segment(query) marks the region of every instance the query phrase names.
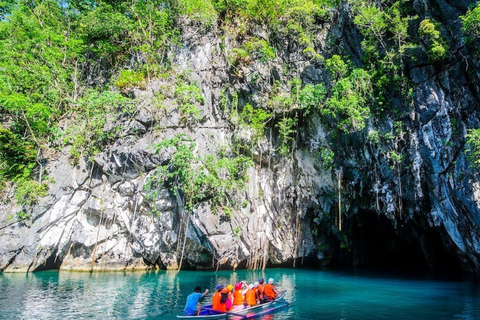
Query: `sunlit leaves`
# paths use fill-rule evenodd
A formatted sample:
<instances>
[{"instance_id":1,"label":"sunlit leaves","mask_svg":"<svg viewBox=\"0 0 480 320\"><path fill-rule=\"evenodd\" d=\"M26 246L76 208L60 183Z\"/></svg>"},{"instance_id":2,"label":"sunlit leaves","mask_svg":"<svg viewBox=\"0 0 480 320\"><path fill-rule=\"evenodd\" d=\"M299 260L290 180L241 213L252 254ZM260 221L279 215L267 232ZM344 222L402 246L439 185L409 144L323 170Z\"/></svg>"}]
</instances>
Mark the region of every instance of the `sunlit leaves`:
<instances>
[{"instance_id":1,"label":"sunlit leaves","mask_svg":"<svg viewBox=\"0 0 480 320\"><path fill-rule=\"evenodd\" d=\"M418 32L420 36L426 42L429 56L430 60L435 61L444 58L447 52L448 48L444 41L441 37L438 24L429 19L424 19L420 24Z\"/></svg>"},{"instance_id":2,"label":"sunlit leaves","mask_svg":"<svg viewBox=\"0 0 480 320\"><path fill-rule=\"evenodd\" d=\"M206 28L210 27L213 24L217 17L217 13L211 0L178 0L178 11L179 15L185 15L200 26Z\"/></svg>"},{"instance_id":3,"label":"sunlit leaves","mask_svg":"<svg viewBox=\"0 0 480 320\"><path fill-rule=\"evenodd\" d=\"M128 46L128 42L129 34L133 27L133 22L123 13L113 9L110 5L102 4L81 17L79 31L89 45L91 50L99 54L106 53L104 54L118 53L123 50Z\"/></svg>"},{"instance_id":4,"label":"sunlit leaves","mask_svg":"<svg viewBox=\"0 0 480 320\"><path fill-rule=\"evenodd\" d=\"M469 160L472 164L474 168L480 169L480 129L469 129L467 134L466 137L467 143L466 147L467 155Z\"/></svg>"},{"instance_id":5,"label":"sunlit leaves","mask_svg":"<svg viewBox=\"0 0 480 320\"><path fill-rule=\"evenodd\" d=\"M293 144L295 140L295 136L297 123L298 120L296 118L292 118L284 117L278 122L276 126L279 131L279 137L280 145L279 152L282 154L286 154L293 149Z\"/></svg>"},{"instance_id":6,"label":"sunlit leaves","mask_svg":"<svg viewBox=\"0 0 480 320\"><path fill-rule=\"evenodd\" d=\"M150 178L146 187L146 191L151 193L155 189L155 185L159 185L159 181L166 181L174 193L180 192L187 210L192 210L196 204L206 200L211 200L214 205L218 205L223 204L226 200L226 192L234 188L241 188L248 179L245 171L253 164L251 159L243 156L219 157L212 155L208 155L203 158L197 155L196 144L188 137L184 134L178 134L172 138L163 140L153 146L156 153L163 152L171 152L169 163L159 167Z\"/></svg>"},{"instance_id":7,"label":"sunlit leaves","mask_svg":"<svg viewBox=\"0 0 480 320\"><path fill-rule=\"evenodd\" d=\"M474 39L476 38L476 39L480 38L480 4L477 4L476 6L467 12L465 16L461 16L461 19L463 23L462 30L463 32L469 36Z\"/></svg>"},{"instance_id":8,"label":"sunlit leaves","mask_svg":"<svg viewBox=\"0 0 480 320\"><path fill-rule=\"evenodd\" d=\"M80 157L86 157L92 159L102 148L111 139L115 136L115 128L105 130L105 123L109 120L108 116L120 111L128 111L128 104L130 100L117 92L109 91L100 92L93 90L89 90L86 94L71 105L75 114L75 118L67 122L67 128L63 138L63 143L70 147L70 153L74 161L78 161Z\"/></svg>"},{"instance_id":9,"label":"sunlit leaves","mask_svg":"<svg viewBox=\"0 0 480 320\"><path fill-rule=\"evenodd\" d=\"M329 116L338 120L339 127L345 131L357 131L363 129L366 121L370 116L369 102L372 97L373 91L371 80L371 74L365 70L360 68L349 69L340 57L334 56L326 62L327 66L334 79L330 94L324 106L321 111L325 116Z\"/></svg>"}]
</instances>

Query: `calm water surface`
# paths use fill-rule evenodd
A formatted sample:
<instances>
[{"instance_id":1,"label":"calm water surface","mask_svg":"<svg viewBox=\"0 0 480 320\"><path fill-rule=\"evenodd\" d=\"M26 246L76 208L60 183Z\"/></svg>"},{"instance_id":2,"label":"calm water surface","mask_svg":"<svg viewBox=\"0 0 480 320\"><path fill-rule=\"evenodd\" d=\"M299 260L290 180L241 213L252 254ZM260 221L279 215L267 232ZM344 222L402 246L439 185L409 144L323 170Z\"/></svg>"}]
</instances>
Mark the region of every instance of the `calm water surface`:
<instances>
[{"instance_id":1,"label":"calm water surface","mask_svg":"<svg viewBox=\"0 0 480 320\"><path fill-rule=\"evenodd\" d=\"M277 287L289 290L284 300L295 303L289 307L259 318L263 320L308 319L436 319L480 319L480 282L436 280L428 277L408 277L348 271L328 271L293 269L268 269L263 272L243 271L183 271L179 273L166 271L139 273L80 273L47 271L33 274L0 274L0 319L176 319L176 315L182 312L186 297L197 285L212 290L217 283L234 283L239 280L255 281L260 277L275 278Z\"/></svg>"}]
</instances>

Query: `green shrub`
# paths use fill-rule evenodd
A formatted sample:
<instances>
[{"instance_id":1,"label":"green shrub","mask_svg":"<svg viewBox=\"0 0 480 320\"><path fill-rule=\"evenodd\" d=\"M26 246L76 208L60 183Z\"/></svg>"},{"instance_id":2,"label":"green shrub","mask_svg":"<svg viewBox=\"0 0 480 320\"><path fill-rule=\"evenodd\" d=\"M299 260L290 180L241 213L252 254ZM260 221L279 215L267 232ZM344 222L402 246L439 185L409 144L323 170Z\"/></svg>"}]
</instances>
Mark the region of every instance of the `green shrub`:
<instances>
[{"instance_id":1,"label":"green shrub","mask_svg":"<svg viewBox=\"0 0 480 320\"><path fill-rule=\"evenodd\" d=\"M276 125L279 131L279 143L280 145L279 150L280 154L287 154L293 149L293 145L295 141L296 128L298 119L285 117L280 120Z\"/></svg>"},{"instance_id":2,"label":"green shrub","mask_svg":"<svg viewBox=\"0 0 480 320\"><path fill-rule=\"evenodd\" d=\"M230 14L238 12L241 10L245 10L245 9L247 5L251 0L213 0L212 2L214 7L217 11L218 12L225 12Z\"/></svg>"},{"instance_id":3,"label":"green shrub","mask_svg":"<svg viewBox=\"0 0 480 320\"><path fill-rule=\"evenodd\" d=\"M240 125L251 128L254 132L253 142L255 142L263 136L265 132L265 127L267 122L271 119L273 115L262 109L258 108L253 108L250 104L246 104L243 108L242 112L240 116Z\"/></svg>"},{"instance_id":4,"label":"green shrub","mask_svg":"<svg viewBox=\"0 0 480 320\"><path fill-rule=\"evenodd\" d=\"M466 147L467 157L468 159L471 163L474 168L479 169L480 167L480 129L469 129L468 131L467 129L466 142Z\"/></svg>"},{"instance_id":5,"label":"green shrub","mask_svg":"<svg viewBox=\"0 0 480 320\"><path fill-rule=\"evenodd\" d=\"M432 61L436 61L441 59L445 57L448 51L448 47L445 43L440 34L439 28L440 28L439 24L433 22L429 19L424 19L426 20L421 21L418 32L421 38L427 43L429 59Z\"/></svg>"},{"instance_id":6,"label":"green shrub","mask_svg":"<svg viewBox=\"0 0 480 320\"><path fill-rule=\"evenodd\" d=\"M27 179L17 182L15 196L18 202L25 205L31 205L37 203L40 197L46 196L48 190L48 186L46 183L40 184L36 181Z\"/></svg>"},{"instance_id":7,"label":"green shrub","mask_svg":"<svg viewBox=\"0 0 480 320\"><path fill-rule=\"evenodd\" d=\"M179 15L185 15L200 26L205 28L209 28L216 21L217 17L217 12L211 0L178 0L177 2Z\"/></svg>"},{"instance_id":8,"label":"green shrub","mask_svg":"<svg viewBox=\"0 0 480 320\"><path fill-rule=\"evenodd\" d=\"M112 139L116 132L104 130L107 118L114 119L113 115L120 112L133 111L128 109L130 100L126 98L117 92L109 91L100 92L94 90L90 90L82 97L75 102L72 106L75 112L74 120L69 122L63 138L63 144L71 146L70 154L75 161L84 156L92 158Z\"/></svg>"},{"instance_id":9,"label":"green shrub","mask_svg":"<svg viewBox=\"0 0 480 320\"><path fill-rule=\"evenodd\" d=\"M90 44L90 50L98 55L114 55L123 54L129 47L129 42L124 40L129 38L131 32L134 27L134 21L125 15L123 11L123 6L114 7L104 2L100 2L94 9L80 16L79 27L79 33L83 38L85 43Z\"/></svg>"},{"instance_id":10,"label":"green shrub","mask_svg":"<svg viewBox=\"0 0 480 320\"><path fill-rule=\"evenodd\" d=\"M174 93L177 100L179 110L182 123L183 122L189 124L195 123L197 121L201 118L200 113L199 105L202 105L205 101L205 99L200 88L196 85L187 83L179 79L181 82L176 85Z\"/></svg>"},{"instance_id":11,"label":"green shrub","mask_svg":"<svg viewBox=\"0 0 480 320\"><path fill-rule=\"evenodd\" d=\"M184 134L179 134L172 138L164 140L154 145L155 153L167 149L173 150L173 154L168 164L158 167L146 185L145 190L150 192L157 189L159 185L165 184L175 194L181 193L185 208L189 211L193 209L195 205L203 201L211 201L213 207L224 206L228 201L226 192L236 189L242 188L248 180L247 169L253 165L252 160L243 156L222 157L218 158L213 155L208 155L202 158L195 154L196 144Z\"/></svg>"},{"instance_id":12,"label":"green shrub","mask_svg":"<svg viewBox=\"0 0 480 320\"><path fill-rule=\"evenodd\" d=\"M329 73L333 78L338 79L345 77L346 74L348 70L348 66L347 65L342 58L338 55L333 55L331 58L327 59L325 64L326 68Z\"/></svg>"},{"instance_id":13,"label":"green shrub","mask_svg":"<svg viewBox=\"0 0 480 320\"><path fill-rule=\"evenodd\" d=\"M326 170L331 170L334 166L334 159L335 155L333 151L329 148L321 147L318 153L319 159L321 163L323 168Z\"/></svg>"},{"instance_id":14,"label":"green shrub","mask_svg":"<svg viewBox=\"0 0 480 320\"><path fill-rule=\"evenodd\" d=\"M269 61L274 59L275 57L275 49L270 46L269 46L268 42L262 39L259 39L255 37L253 37L248 41L244 44L244 46L245 50L251 55L259 55L260 60L263 61Z\"/></svg>"},{"instance_id":15,"label":"green shrub","mask_svg":"<svg viewBox=\"0 0 480 320\"><path fill-rule=\"evenodd\" d=\"M338 119L338 127L347 132L361 130L365 127L365 123L370 115L370 110L369 103L373 93L371 78L371 74L366 70L359 68L350 69L339 56L334 56L326 61L327 68L334 79L330 95L321 111L323 115L332 117Z\"/></svg>"},{"instance_id":16,"label":"green shrub","mask_svg":"<svg viewBox=\"0 0 480 320\"><path fill-rule=\"evenodd\" d=\"M229 52L228 59L229 63L232 65L236 66L242 64L246 64L250 62L251 60L249 56L249 54L246 49L240 48L233 48L231 52Z\"/></svg>"},{"instance_id":17,"label":"green shrub","mask_svg":"<svg viewBox=\"0 0 480 320\"><path fill-rule=\"evenodd\" d=\"M13 178L19 174L23 174L25 167L34 165L36 156L36 149L34 145L31 141L25 139L9 130L0 126L0 177Z\"/></svg>"},{"instance_id":18,"label":"green shrub","mask_svg":"<svg viewBox=\"0 0 480 320\"><path fill-rule=\"evenodd\" d=\"M378 145L380 142L380 135L378 131L376 130L371 130L373 131L369 131L367 138L367 142L368 141L374 145Z\"/></svg>"},{"instance_id":19,"label":"green shrub","mask_svg":"<svg viewBox=\"0 0 480 320\"><path fill-rule=\"evenodd\" d=\"M133 70L122 70L118 78L113 84L121 91L125 93L135 88L145 89L146 82L145 75L141 72L137 72Z\"/></svg>"},{"instance_id":20,"label":"green shrub","mask_svg":"<svg viewBox=\"0 0 480 320\"><path fill-rule=\"evenodd\" d=\"M294 110L301 110L304 116L315 110L319 110L325 98L326 92L324 85L322 83L314 85L310 84L303 85L301 79L297 78L289 81L289 91L283 88L279 82L275 84L271 97L268 102L268 106L276 112L279 113L287 113Z\"/></svg>"},{"instance_id":21,"label":"green shrub","mask_svg":"<svg viewBox=\"0 0 480 320\"><path fill-rule=\"evenodd\" d=\"M477 4L475 7L469 10L468 11L465 16L461 16L462 23L463 23L462 27L462 31L468 36L470 40L472 40L480 38L480 4Z\"/></svg>"}]
</instances>

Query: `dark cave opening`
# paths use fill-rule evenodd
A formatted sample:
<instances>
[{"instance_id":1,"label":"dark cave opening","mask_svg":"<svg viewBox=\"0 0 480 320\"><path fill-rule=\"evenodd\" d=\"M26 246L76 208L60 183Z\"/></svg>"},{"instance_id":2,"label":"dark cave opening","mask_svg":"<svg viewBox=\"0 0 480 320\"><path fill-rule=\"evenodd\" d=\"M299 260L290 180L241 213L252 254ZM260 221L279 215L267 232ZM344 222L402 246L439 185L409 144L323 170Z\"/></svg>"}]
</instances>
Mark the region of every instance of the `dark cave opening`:
<instances>
[{"instance_id":1,"label":"dark cave opening","mask_svg":"<svg viewBox=\"0 0 480 320\"><path fill-rule=\"evenodd\" d=\"M411 220L407 223L399 224L395 227L387 217L371 211L363 211L358 213L351 226L351 258L354 265L375 268L380 268L388 270L423 271L432 271L444 274L449 273L454 274L462 271L459 261L446 249L439 230L423 226Z\"/></svg>"},{"instance_id":2,"label":"dark cave opening","mask_svg":"<svg viewBox=\"0 0 480 320\"><path fill-rule=\"evenodd\" d=\"M62 262L57 256L57 252L56 250L44 261L46 262L42 264L37 267L34 271L57 270L61 268L60 267Z\"/></svg>"}]
</instances>

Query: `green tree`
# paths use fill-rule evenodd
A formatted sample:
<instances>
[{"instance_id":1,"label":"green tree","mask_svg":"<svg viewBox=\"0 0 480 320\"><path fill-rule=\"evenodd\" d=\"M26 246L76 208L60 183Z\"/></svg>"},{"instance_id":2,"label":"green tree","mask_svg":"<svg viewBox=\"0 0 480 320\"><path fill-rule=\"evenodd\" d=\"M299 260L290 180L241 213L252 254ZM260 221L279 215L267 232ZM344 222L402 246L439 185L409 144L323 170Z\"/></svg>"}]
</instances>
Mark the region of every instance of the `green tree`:
<instances>
[{"instance_id":1,"label":"green tree","mask_svg":"<svg viewBox=\"0 0 480 320\"><path fill-rule=\"evenodd\" d=\"M11 12L15 5L16 0L1 0L0 3L0 20L4 20Z\"/></svg>"},{"instance_id":2,"label":"green tree","mask_svg":"<svg viewBox=\"0 0 480 320\"><path fill-rule=\"evenodd\" d=\"M404 76L404 60L410 57L409 51L419 46L412 43L409 31L409 23L418 17L411 14L411 4L406 0L383 2L356 0L347 0L351 5L355 24L363 36L362 45L365 65L363 69L369 73L375 97L374 106L378 111L382 111L391 94L399 93L407 98L410 90L408 79Z\"/></svg>"},{"instance_id":3,"label":"green tree","mask_svg":"<svg viewBox=\"0 0 480 320\"><path fill-rule=\"evenodd\" d=\"M14 143L0 151L8 175L15 174L15 171L27 162L34 163L34 158L31 152L18 163L10 156L12 150L42 149L51 138L51 134L57 120L68 108L67 99L76 93L74 82L72 78L78 64L82 60L83 45L72 32L62 10L55 1L46 0L38 3L19 1L13 6L11 11L0 23L0 92L0 111L12 124L3 128L4 135L15 137ZM10 133L4 131L9 129Z\"/></svg>"},{"instance_id":4,"label":"green tree","mask_svg":"<svg viewBox=\"0 0 480 320\"><path fill-rule=\"evenodd\" d=\"M438 23L436 23L429 19L424 19L426 20L421 21L418 32L427 45L427 49L430 60L433 61L439 60L445 57L448 51L448 47L445 43L440 34L439 28L440 28Z\"/></svg>"},{"instance_id":5,"label":"green tree","mask_svg":"<svg viewBox=\"0 0 480 320\"><path fill-rule=\"evenodd\" d=\"M327 69L334 80L331 90L330 95L321 110L323 115L332 117L338 121L339 128L347 132L362 130L365 126L365 122L370 116L370 110L369 103L373 97L373 90L371 80L371 74L365 70L360 68L350 69L339 56L334 56L326 61Z\"/></svg>"},{"instance_id":6,"label":"green tree","mask_svg":"<svg viewBox=\"0 0 480 320\"><path fill-rule=\"evenodd\" d=\"M188 137L184 134L179 134L170 139L166 139L154 145L153 147L156 153L167 150L171 150L172 154L168 163L157 168L149 180L146 187L147 193L151 194L156 190L156 186L161 185L165 182L172 192L176 195L181 196L183 205L187 211L191 211L195 205L202 201L211 200L214 205L220 205L224 203L226 199L226 193L234 188L241 188L248 179L245 171L252 165L252 161L248 158L243 156L233 157L225 157L223 156L218 159L212 155L208 155L202 158L196 155L196 144Z\"/></svg>"},{"instance_id":7,"label":"green tree","mask_svg":"<svg viewBox=\"0 0 480 320\"><path fill-rule=\"evenodd\" d=\"M477 5L468 11L465 15L460 17L462 21L463 25L462 26L462 31L470 37L470 39L479 39L480 37L480 4L477 4Z\"/></svg>"},{"instance_id":8,"label":"green tree","mask_svg":"<svg viewBox=\"0 0 480 320\"><path fill-rule=\"evenodd\" d=\"M295 118L291 118L285 117L278 122L276 126L279 131L279 136L280 146L279 150L281 154L288 154L289 151L293 149L294 146L297 123L298 120Z\"/></svg>"},{"instance_id":9,"label":"green tree","mask_svg":"<svg viewBox=\"0 0 480 320\"><path fill-rule=\"evenodd\" d=\"M466 145L467 156L469 160L474 168L479 169L480 167L480 129L470 129L467 131L466 140L467 144Z\"/></svg>"}]
</instances>

